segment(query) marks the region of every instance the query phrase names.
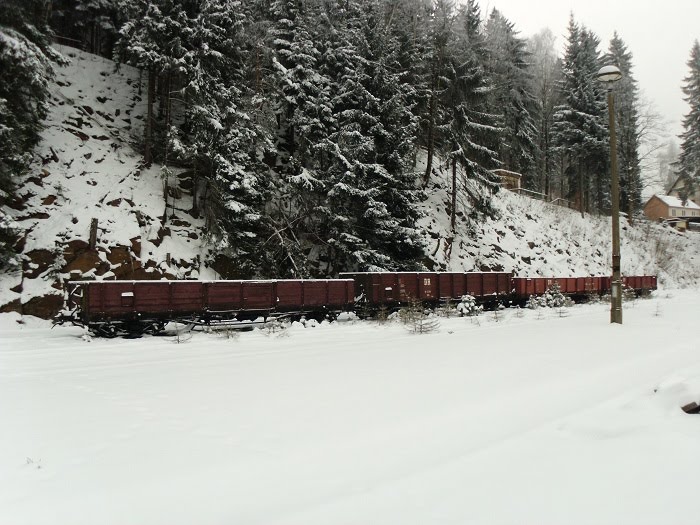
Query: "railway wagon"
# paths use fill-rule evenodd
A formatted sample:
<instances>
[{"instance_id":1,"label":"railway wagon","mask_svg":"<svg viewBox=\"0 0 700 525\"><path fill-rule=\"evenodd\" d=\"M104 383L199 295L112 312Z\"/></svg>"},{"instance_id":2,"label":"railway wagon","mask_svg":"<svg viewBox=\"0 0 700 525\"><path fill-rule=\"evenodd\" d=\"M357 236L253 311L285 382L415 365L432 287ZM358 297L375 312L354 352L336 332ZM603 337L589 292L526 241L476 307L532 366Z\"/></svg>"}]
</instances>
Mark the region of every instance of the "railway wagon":
<instances>
[{"instance_id":1,"label":"railway wagon","mask_svg":"<svg viewBox=\"0 0 700 525\"><path fill-rule=\"evenodd\" d=\"M557 278L537 277L533 278L515 277L512 278L512 284L515 296L520 299L527 298L533 295L543 295L554 283L558 284L560 289L563 294L575 297L580 297L592 294L599 294L605 290L606 280L610 278L596 276L591 276L587 277L577 277Z\"/></svg>"},{"instance_id":2,"label":"railway wagon","mask_svg":"<svg viewBox=\"0 0 700 525\"><path fill-rule=\"evenodd\" d=\"M543 295L554 283L558 283L561 292L574 298L587 296L593 294L603 294L611 291L611 277L605 276L594 276L588 277L547 278L543 277L528 278L512 277L512 284L515 298L525 299L533 295ZM633 289L638 293L647 292L657 289L657 276L625 276L623 280L623 285Z\"/></svg>"},{"instance_id":3,"label":"railway wagon","mask_svg":"<svg viewBox=\"0 0 700 525\"><path fill-rule=\"evenodd\" d=\"M657 276L623 276L622 281L623 287L632 289L638 295L645 294L657 289ZM606 293L611 292L612 284L612 277L602 277L601 293Z\"/></svg>"},{"instance_id":4,"label":"railway wagon","mask_svg":"<svg viewBox=\"0 0 700 525\"><path fill-rule=\"evenodd\" d=\"M646 293L657 289L657 276L626 276L622 278L624 286L632 289L639 294L642 293Z\"/></svg>"},{"instance_id":5,"label":"railway wagon","mask_svg":"<svg viewBox=\"0 0 700 525\"><path fill-rule=\"evenodd\" d=\"M136 332L140 331L155 332L162 330L165 322L172 320L186 320L207 324L230 320L247 320L281 314L310 315L320 317L352 309L354 302L354 283L351 279L338 280L180 281L73 281L68 284L69 292L67 306L72 312L71 322L91 327L103 335L116 335L119 331Z\"/></svg>"},{"instance_id":6,"label":"railway wagon","mask_svg":"<svg viewBox=\"0 0 700 525\"><path fill-rule=\"evenodd\" d=\"M370 306L393 306L406 303L414 299L429 303L437 303L449 300L458 300L465 295L471 295L480 301L497 300L501 297L510 295L512 291L511 284L511 274L506 272L459 273L455 272L362 272L360 273L341 273L339 277L354 280L356 296Z\"/></svg>"}]
</instances>

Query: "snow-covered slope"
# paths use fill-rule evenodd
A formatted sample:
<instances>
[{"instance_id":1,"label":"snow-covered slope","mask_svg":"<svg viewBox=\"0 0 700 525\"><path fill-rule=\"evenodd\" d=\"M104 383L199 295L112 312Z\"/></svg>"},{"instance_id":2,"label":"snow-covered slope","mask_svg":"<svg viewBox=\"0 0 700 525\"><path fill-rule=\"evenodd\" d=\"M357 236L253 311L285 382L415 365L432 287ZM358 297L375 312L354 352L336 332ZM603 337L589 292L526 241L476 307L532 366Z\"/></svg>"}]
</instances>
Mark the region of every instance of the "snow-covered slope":
<instances>
[{"instance_id":1,"label":"snow-covered slope","mask_svg":"<svg viewBox=\"0 0 700 525\"><path fill-rule=\"evenodd\" d=\"M211 266L213 253L203 240L203 220L189 215L192 204L188 174L174 170L166 213L161 167L142 168L140 145L146 103L141 99L142 79L138 70L72 48L59 46L59 50L72 61L69 66L59 67L52 89L51 107L33 165L10 212L23 232L20 244L24 262L13 272L0 276L0 311L12 310L48 318L61 307L63 282L70 278L217 278ZM507 270L524 276L547 275L605 275L610 273L610 218L590 216L503 191L493 198L499 217L471 227L461 212L454 236L449 230L448 174L437 166L419 227L424 231L427 248L425 266L446 270ZM700 235L693 233L681 234L647 222L632 226L623 224L622 265L626 274L659 274L661 283L673 287L697 284L700 267Z\"/></svg>"},{"instance_id":2,"label":"snow-covered slope","mask_svg":"<svg viewBox=\"0 0 700 525\"><path fill-rule=\"evenodd\" d=\"M421 226L424 231L429 253L439 269L474 271L485 270L510 271L520 276L550 276L609 275L611 271L611 217L582 214L577 211L502 190L494 196L493 203L498 215L470 228L464 214L458 211L457 232L453 235L450 231L449 219L450 197L445 189L450 187L446 172L440 171L427 200L422 206L424 213ZM622 273L628 275L659 275L660 283L666 287L697 286L700 282L700 233L694 232L680 233L666 226L643 220L631 225L626 220L621 220L621 247Z\"/></svg>"},{"instance_id":3,"label":"snow-covered slope","mask_svg":"<svg viewBox=\"0 0 700 525\"><path fill-rule=\"evenodd\" d=\"M140 99L141 80L139 70L123 65L118 68L112 61L60 45L59 50L72 61L69 66L57 68L57 75L52 87L51 108L42 133L42 140L35 153L35 162L20 191L21 197L13 206L12 214L24 233L20 246L25 256L22 269L4 277L0 302L7 309L23 309L24 313L48 314L61 299L60 282L71 274L104 278L149 276L156 279L162 276L197 277L202 221L186 214L192 203L186 194L170 203L167 223L161 221L165 212L163 183L158 166L145 169L141 166L141 153L134 148L142 134L145 105ZM96 219L95 248L90 247L91 225Z\"/></svg>"}]
</instances>

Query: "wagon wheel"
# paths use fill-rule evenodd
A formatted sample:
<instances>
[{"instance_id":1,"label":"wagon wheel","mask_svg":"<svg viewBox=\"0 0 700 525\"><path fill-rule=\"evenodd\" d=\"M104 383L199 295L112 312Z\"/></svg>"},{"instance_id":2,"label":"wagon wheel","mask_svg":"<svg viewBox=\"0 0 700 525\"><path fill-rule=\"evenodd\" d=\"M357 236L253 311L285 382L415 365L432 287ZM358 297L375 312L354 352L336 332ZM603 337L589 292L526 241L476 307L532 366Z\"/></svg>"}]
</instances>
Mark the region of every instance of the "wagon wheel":
<instances>
[{"instance_id":1,"label":"wagon wheel","mask_svg":"<svg viewBox=\"0 0 700 525\"><path fill-rule=\"evenodd\" d=\"M108 338L113 338L118 335L118 331L116 325L112 324L107 324L101 326L95 331L97 335Z\"/></svg>"},{"instance_id":2,"label":"wagon wheel","mask_svg":"<svg viewBox=\"0 0 700 525\"><path fill-rule=\"evenodd\" d=\"M146 333L153 335L160 335L165 329L165 323L162 321L153 321L146 326L143 331Z\"/></svg>"}]
</instances>

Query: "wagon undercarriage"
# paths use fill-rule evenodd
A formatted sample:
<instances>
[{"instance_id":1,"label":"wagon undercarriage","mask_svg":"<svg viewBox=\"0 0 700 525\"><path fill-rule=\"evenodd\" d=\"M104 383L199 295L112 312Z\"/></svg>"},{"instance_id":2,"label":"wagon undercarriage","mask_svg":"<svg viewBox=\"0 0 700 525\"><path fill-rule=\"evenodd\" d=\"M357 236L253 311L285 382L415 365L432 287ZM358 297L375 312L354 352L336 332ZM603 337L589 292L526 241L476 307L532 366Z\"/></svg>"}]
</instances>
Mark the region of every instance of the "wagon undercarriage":
<instances>
[{"instance_id":1,"label":"wagon undercarriage","mask_svg":"<svg viewBox=\"0 0 700 525\"><path fill-rule=\"evenodd\" d=\"M81 319L76 312L59 315L55 320L55 324L62 324L67 323L86 328L96 336L109 338L118 337L139 337L146 334L155 335L167 335L169 324L179 325L179 330L189 331L198 330L237 330L244 331L259 327L281 322L291 322L312 319L317 321L330 320L335 320L341 312L327 309L285 312L263 311L250 311L208 312L197 314L182 315L163 317L149 317L139 316L127 319L114 319L106 318L97 320L93 319L88 321Z\"/></svg>"}]
</instances>

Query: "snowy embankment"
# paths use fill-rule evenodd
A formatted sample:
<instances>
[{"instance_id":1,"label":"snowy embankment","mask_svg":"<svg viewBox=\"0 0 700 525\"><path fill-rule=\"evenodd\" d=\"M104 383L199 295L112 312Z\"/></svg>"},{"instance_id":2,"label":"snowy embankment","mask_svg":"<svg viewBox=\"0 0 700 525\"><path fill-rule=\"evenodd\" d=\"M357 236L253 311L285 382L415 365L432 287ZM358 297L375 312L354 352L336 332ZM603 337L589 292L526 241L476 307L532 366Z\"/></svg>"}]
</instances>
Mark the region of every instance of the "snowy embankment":
<instances>
[{"instance_id":1,"label":"snowy embankment","mask_svg":"<svg viewBox=\"0 0 700 525\"><path fill-rule=\"evenodd\" d=\"M558 277L594 275L611 275L611 217L584 214L577 211L502 190L492 198L497 215L496 219L485 219L470 229L463 214L459 216L456 235L450 232L448 213L450 198L445 189L449 187L448 173L441 171L443 180L436 180L428 199L422 206L424 214L419 226L426 232L427 251L435 262L438 269L456 271L507 271L523 277ZM625 218L621 223L621 254L623 275L658 275L661 286L672 288L700 285L700 232L680 233L669 227L640 218L632 225Z\"/></svg>"},{"instance_id":2,"label":"snowy embankment","mask_svg":"<svg viewBox=\"0 0 700 525\"><path fill-rule=\"evenodd\" d=\"M684 415L679 406L700 400L700 345L685 333L694 324L700 301L697 291L657 292L654 298L625 304L625 325L609 325L607 304L591 304L564 310L507 310L478 317L443 319L438 333L411 335L399 324L348 321L307 328L297 325L277 334L259 330L230 338L214 334L132 340L85 340L80 329L62 327L50 331L46 323L29 318L20 326L12 314L0 317L0 493L0 523L25 524L304 524L470 523L491 524L697 524L700 415Z\"/></svg>"},{"instance_id":3,"label":"snowy embankment","mask_svg":"<svg viewBox=\"0 0 700 525\"><path fill-rule=\"evenodd\" d=\"M20 229L21 266L0 275L0 308L50 318L62 307L64 282L69 279L84 278L109 279L216 278L216 251L207 241L202 218L192 216L192 175L178 168L169 178L167 192L160 166L143 167L139 145L142 139L145 108L143 78L137 69L68 47L57 47L71 61L69 65L57 66L50 107L41 142L34 153L35 162L23 182L20 198L8 212ZM426 239L425 267L453 271L502 270L525 276L610 275L610 217L589 216L502 190L492 198L497 218L467 222L470 205L460 194L455 234L449 230L450 185L449 170L437 160L422 208L424 215L417 226ZM700 234L691 232L683 235L655 224L640 222L632 226L622 222L622 270L626 275L657 274L663 287L697 286L700 282ZM418 155L417 174L425 170L423 155Z\"/></svg>"},{"instance_id":4,"label":"snowy embankment","mask_svg":"<svg viewBox=\"0 0 700 525\"><path fill-rule=\"evenodd\" d=\"M201 238L204 220L188 215L193 200L181 186L168 197L168 222L164 224L162 218L166 213L163 179L160 166L144 167L138 145L141 140L146 103L142 99L142 77L137 69L65 46L55 46L71 63L56 67L56 77L51 86L50 107L30 171L21 184L20 198L7 210L20 232L21 265L12 271L0 274L0 307L50 317L62 302L61 282L72 276L102 279L160 277L196 278L200 276L198 260L206 255ZM182 171L175 169L169 184L192 184Z\"/></svg>"}]
</instances>

